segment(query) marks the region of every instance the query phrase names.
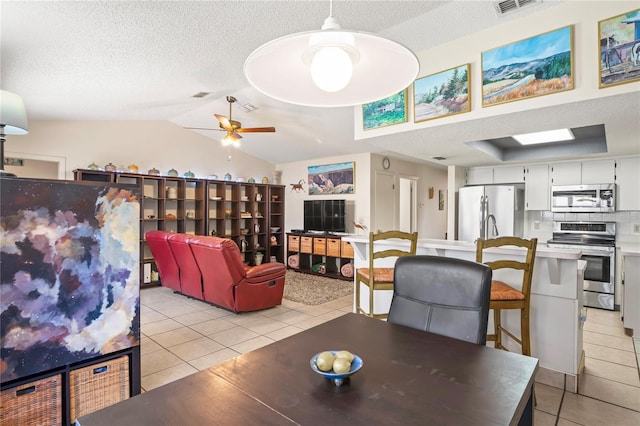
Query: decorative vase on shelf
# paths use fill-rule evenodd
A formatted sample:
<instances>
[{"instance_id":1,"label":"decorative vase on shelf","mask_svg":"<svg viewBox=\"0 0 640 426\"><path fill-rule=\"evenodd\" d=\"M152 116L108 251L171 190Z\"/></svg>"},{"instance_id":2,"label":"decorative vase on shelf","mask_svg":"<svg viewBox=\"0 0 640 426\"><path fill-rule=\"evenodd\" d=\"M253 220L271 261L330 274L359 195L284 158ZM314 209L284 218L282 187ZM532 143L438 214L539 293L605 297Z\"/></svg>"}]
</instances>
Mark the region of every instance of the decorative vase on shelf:
<instances>
[{"instance_id":1,"label":"decorative vase on shelf","mask_svg":"<svg viewBox=\"0 0 640 426\"><path fill-rule=\"evenodd\" d=\"M87 169L92 170L99 170L99 166L94 162L87 166Z\"/></svg>"},{"instance_id":2,"label":"decorative vase on shelf","mask_svg":"<svg viewBox=\"0 0 640 426\"><path fill-rule=\"evenodd\" d=\"M177 187L168 187L166 191L166 195L168 199L177 199Z\"/></svg>"},{"instance_id":3,"label":"decorative vase on shelf","mask_svg":"<svg viewBox=\"0 0 640 426\"><path fill-rule=\"evenodd\" d=\"M160 171L156 168L152 168L148 170L148 174L151 175L159 175Z\"/></svg>"},{"instance_id":4,"label":"decorative vase on shelf","mask_svg":"<svg viewBox=\"0 0 640 426\"><path fill-rule=\"evenodd\" d=\"M232 180L232 176L228 171L224 176L224 180L226 181L230 181Z\"/></svg>"},{"instance_id":5,"label":"decorative vase on shelf","mask_svg":"<svg viewBox=\"0 0 640 426\"><path fill-rule=\"evenodd\" d=\"M246 252L248 249L248 241L247 243L246 239L242 238L241 241L241 250L242 252Z\"/></svg>"},{"instance_id":6,"label":"decorative vase on shelf","mask_svg":"<svg viewBox=\"0 0 640 426\"><path fill-rule=\"evenodd\" d=\"M104 166L104 170L106 171L110 171L111 172L116 170L118 168L114 165L111 162Z\"/></svg>"},{"instance_id":7,"label":"decorative vase on shelf","mask_svg":"<svg viewBox=\"0 0 640 426\"><path fill-rule=\"evenodd\" d=\"M264 184L268 184L269 182L268 176L267 178L265 175L262 179L262 183Z\"/></svg>"},{"instance_id":8,"label":"decorative vase on shelf","mask_svg":"<svg viewBox=\"0 0 640 426\"><path fill-rule=\"evenodd\" d=\"M255 183L255 179L252 177L251 177L246 181L249 183Z\"/></svg>"},{"instance_id":9,"label":"decorative vase on shelf","mask_svg":"<svg viewBox=\"0 0 640 426\"><path fill-rule=\"evenodd\" d=\"M218 180L218 176L215 174L210 174L207 178L211 180Z\"/></svg>"},{"instance_id":10,"label":"decorative vase on shelf","mask_svg":"<svg viewBox=\"0 0 640 426\"><path fill-rule=\"evenodd\" d=\"M261 265L263 260L264 254L262 253L256 253L255 258L255 265Z\"/></svg>"},{"instance_id":11,"label":"decorative vase on shelf","mask_svg":"<svg viewBox=\"0 0 640 426\"><path fill-rule=\"evenodd\" d=\"M134 164L129 164L127 168L129 172L134 173L138 173L139 171L139 170L138 166Z\"/></svg>"},{"instance_id":12,"label":"decorative vase on shelf","mask_svg":"<svg viewBox=\"0 0 640 426\"><path fill-rule=\"evenodd\" d=\"M172 168L167 172L167 176L176 177L178 176L178 172L177 170Z\"/></svg>"},{"instance_id":13,"label":"decorative vase on shelf","mask_svg":"<svg viewBox=\"0 0 640 426\"><path fill-rule=\"evenodd\" d=\"M277 184L276 185L280 184L281 174L282 176L282 171L277 170L273 172L273 184Z\"/></svg>"},{"instance_id":14,"label":"decorative vase on shelf","mask_svg":"<svg viewBox=\"0 0 640 426\"><path fill-rule=\"evenodd\" d=\"M184 173L184 177L187 178L194 178L195 176L194 172L188 171Z\"/></svg>"}]
</instances>

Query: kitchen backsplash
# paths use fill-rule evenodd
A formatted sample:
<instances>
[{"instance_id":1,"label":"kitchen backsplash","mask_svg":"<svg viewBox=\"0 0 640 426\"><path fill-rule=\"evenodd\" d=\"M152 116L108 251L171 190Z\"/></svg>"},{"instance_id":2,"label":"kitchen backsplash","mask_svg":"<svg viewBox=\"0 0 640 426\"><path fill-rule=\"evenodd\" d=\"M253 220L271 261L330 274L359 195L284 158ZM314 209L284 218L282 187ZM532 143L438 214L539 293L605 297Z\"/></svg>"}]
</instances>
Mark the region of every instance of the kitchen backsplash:
<instances>
[{"instance_id":1,"label":"kitchen backsplash","mask_svg":"<svg viewBox=\"0 0 640 426\"><path fill-rule=\"evenodd\" d=\"M616 239L620 242L634 242L640 244L640 233L634 233L634 227L640 227L640 211L620 211L612 213L554 213L550 211L525 211L525 238L538 238L539 242L545 242L552 238L552 225L554 221L599 221L616 222Z\"/></svg>"}]
</instances>

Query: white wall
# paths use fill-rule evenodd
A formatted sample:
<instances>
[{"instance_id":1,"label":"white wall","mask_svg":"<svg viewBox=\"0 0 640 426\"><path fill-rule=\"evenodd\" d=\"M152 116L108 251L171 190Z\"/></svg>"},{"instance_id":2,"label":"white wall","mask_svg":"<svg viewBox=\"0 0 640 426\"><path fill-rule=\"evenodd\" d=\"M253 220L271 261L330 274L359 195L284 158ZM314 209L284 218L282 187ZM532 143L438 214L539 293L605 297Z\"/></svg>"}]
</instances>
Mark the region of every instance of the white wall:
<instances>
[{"instance_id":1,"label":"white wall","mask_svg":"<svg viewBox=\"0 0 640 426\"><path fill-rule=\"evenodd\" d=\"M355 207L354 216L355 220L370 227L371 191L371 182L370 153L345 156L330 156L310 161L306 161L278 164L275 169L282 171L281 183L286 185L285 194L285 231L304 228L303 215L304 200L315 199L344 199L348 201L353 201ZM339 163L355 161L355 194L309 195L307 180L309 166ZM303 191L294 191L292 185L301 182L303 186ZM347 232L353 232L353 224L347 224Z\"/></svg>"},{"instance_id":2,"label":"white wall","mask_svg":"<svg viewBox=\"0 0 640 426\"><path fill-rule=\"evenodd\" d=\"M180 176L189 169L198 177L205 177L213 173L222 178L225 173L230 172L234 179L238 177L253 177L259 182L264 175L271 179L275 165L246 154L235 148L223 148L218 142L165 121L41 121L29 120L29 134L21 136L8 136L5 145L6 155L34 154L64 158L66 179L73 179L73 169L84 168L94 162L101 167L110 162L124 169L130 164L136 164L142 173L154 167L165 173L172 168L178 169Z\"/></svg>"},{"instance_id":3,"label":"white wall","mask_svg":"<svg viewBox=\"0 0 640 426\"><path fill-rule=\"evenodd\" d=\"M638 1L569 1L555 7L514 20L424 51L416 52L420 63L419 78L468 63L471 63L471 112L415 123L411 120L405 123L364 131L362 123L362 108L354 107L354 132L356 140L426 128L509 113L542 108L550 106L627 93L640 90L640 82L629 83L602 89L598 87L599 50L598 21L638 8ZM569 25L574 25L574 66L575 70L574 89L560 93L484 108L482 106L481 65L481 52L563 27ZM637 143L637 135L632 132L624 132L617 137L627 138L628 144ZM413 118L413 102L409 102L409 116ZM409 99L413 97L412 86L410 86Z\"/></svg>"}]
</instances>

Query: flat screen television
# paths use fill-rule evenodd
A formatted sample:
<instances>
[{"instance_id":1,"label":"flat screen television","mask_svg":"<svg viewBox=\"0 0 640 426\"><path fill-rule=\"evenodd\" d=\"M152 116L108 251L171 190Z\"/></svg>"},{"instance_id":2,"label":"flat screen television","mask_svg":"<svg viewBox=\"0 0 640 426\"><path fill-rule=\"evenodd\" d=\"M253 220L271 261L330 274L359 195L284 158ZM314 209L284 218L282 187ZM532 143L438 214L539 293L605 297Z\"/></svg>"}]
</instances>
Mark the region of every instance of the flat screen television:
<instances>
[{"instance_id":1,"label":"flat screen television","mask_svg":"<svg viewBox=\"0 0 640 426\"><path fill-rule=\"evenodd\" d=\"M336 200L304 200L304 227L305 231L336 232L346 232L346 203L344 199Z\"/></svg>"}]
</instances>

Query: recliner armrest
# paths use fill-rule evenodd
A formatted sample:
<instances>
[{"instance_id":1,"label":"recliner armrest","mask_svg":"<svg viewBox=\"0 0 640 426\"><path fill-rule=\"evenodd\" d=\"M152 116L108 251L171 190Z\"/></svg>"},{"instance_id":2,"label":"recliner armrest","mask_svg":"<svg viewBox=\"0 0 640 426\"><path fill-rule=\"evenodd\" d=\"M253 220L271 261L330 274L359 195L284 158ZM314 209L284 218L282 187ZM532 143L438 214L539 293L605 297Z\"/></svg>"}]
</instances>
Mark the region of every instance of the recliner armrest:
<instances>
[{"instance_id":1,"label":"recliner armrest","mask_svg":"<svg viewBox=\"0 0 640 426\"><path fill-rule=\"evenodd\" d=\"M263 264L252 267L247 270L246 279L249 281L254 282L262 281L275 278L282 276L286 273L286 268L284 264L276 262L271 262Z\"/></svg>"}]
</instances>

